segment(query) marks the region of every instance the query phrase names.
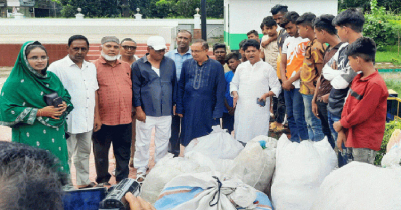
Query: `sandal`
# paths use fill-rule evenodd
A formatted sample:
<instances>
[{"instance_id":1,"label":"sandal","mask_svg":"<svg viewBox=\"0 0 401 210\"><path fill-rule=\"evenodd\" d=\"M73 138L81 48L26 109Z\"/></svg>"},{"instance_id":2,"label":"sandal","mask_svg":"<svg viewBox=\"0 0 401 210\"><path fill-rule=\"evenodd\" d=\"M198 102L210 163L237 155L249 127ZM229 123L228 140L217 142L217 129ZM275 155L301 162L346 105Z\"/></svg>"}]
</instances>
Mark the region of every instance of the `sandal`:
<instances>
[{"instance_id":1,"label":"sandal","mask_svg":"<svg viewBox=\"0 0 401 210\"><path fill-rule=\"evenodd\" d=\"M142 173L137 173L137 176L136 181L140 184L142 185L145 180L146 176L146 174Z\"/></svg>"},{"instance_id":2,"label":"sandal","mask_svg":"<svg viewBox=\"0 0 401 210\"><path fill-rule=\"evenodd\" d=\"M277 133L284 132L285 129L284 124L281 128L277 127L274 128L276 129L272 130Z\"/></svg>"},{"instance_id":3,"label":"sandal","mask_svg":"<svg viewBox=\"0 0 401 210\"><path fill-rule=\"evenodd\" d=\"M275 130L277 127L277 123L276 122L272 122L271 124L270 122L270 126L269 130Z\"/></svg>"},{"instance_id":4,"label":"sandal","mask_svg":"<svg viewBox=\"0 0 401 210\"><path fill-rule=\"evenodd\" d=\"M92 188L96 186L96 183L92 182L90 184L84 187L77 188L79 189L83 189Z\"/></svg>"}]
</instances>

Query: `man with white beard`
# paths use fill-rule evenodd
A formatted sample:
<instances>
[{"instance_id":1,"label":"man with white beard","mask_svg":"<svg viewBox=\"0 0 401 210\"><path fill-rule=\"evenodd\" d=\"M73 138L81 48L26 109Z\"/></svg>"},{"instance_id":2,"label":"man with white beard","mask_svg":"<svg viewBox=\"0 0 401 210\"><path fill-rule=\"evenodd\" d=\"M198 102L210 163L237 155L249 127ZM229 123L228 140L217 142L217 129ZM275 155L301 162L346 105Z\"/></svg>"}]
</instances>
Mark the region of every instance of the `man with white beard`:
<instances>
[{"instance_id":1,"label":"man with white beard","mask_svg":"<svg viewBox=\"0 0 401 210\"><path fill-rule=\"evenodd\" d=\"M109 165L108 162L108 156L111 143L113 143L113 149L116 160L116 170L115 175L117 183L123 179L128 178L129 170L128 165L130 157L130 153L132 130L132 120L131 116L132 108L132 91L131 70L130 65L117 59L119 54L120 46L118 38L114 36L107 36L102 38L100 47L101 55L94 63L97 70L97 78L99 86L96 96L95 121L101 122L99 131L93 133L93 144L97 176L96 181L99 187L107 185L111 176L108 172Z\"/></svg>"}]
</instances>

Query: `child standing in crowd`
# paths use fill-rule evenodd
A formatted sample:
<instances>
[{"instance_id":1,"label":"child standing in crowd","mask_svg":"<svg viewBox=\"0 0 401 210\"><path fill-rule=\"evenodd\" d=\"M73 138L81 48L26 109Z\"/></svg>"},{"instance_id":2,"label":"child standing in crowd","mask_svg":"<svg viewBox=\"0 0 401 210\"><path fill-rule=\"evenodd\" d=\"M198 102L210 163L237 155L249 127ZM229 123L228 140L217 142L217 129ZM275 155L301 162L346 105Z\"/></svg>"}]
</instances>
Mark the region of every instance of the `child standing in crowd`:
<instances>
[{"instance_id":1,"label":"child standing in crowd","mask_svg":"<svg viewBox=\"0 0 401 210\"><path fill-rule=\"evenodd\" d=\"M224 106L225 104L222 120L222 125L223 129L227 129L227 131L231 134L234 129L234 117L235 109L233 106L233 99L230 95L230 84L233 78L238 65L241 63L240 59L240 55L237 53L229 53L226 57L225 62L226 60L226 63L230 69L231 70L226 73L225 72L226 88L225 97Z\"/></svg>"},{"instance_id":2,"label":"child standing in crowd","mask_svg":"<svg viewBox=\"0 0 401 210\"><path fill-rule=\"evenodd\" d=\"M347 96L350 84L357 73L352 70L348 62L348 58L346 52L348 48L348 44L346 43L341 46L338 51L328 63L323 67L323 74L326 79L330 81L332 88L330 92L328 104L328 115L329 125L333 135L334 139L337 139L337 133L333 127L333 123L339 121L341 116L346 96ZM351 44L361 37L364 23L365 21L363 14L355 9L347 9L335 17L332 23L338 31L338 35L341 41ZM347 160L351 154L347 153L347 150L344 150L345 146L343 145L342 153L339 156L339 165L340 167L344 165L348 162Z\"/></svg>"},{"instance_id":3,"label":"child standing in crowd","mask_svg":"<svg viewBox=\"0 0 401 210\"><path fill-rule=\"evenodd\" d=\"M261 58L265 60L265 62L269 63L276 71L277 69L277 57L279 52L278 45L276 41L278 36L277 28L278 28L277 24L272 16L264 17L261 27L262 31L264 35L262 38L261 51ZM279 96L272 97L273 103L273 113L276 121L270 124L270 129L276 132L281 132L284 128L283 124L285 116L284 91L282 91ZM279 71L276 72L279 78ZM281 85L281 81L279 79L280 83Z\"/></svg>"},{"instance_id":4,"label":"child standing in crowd","mask_svg":"<svg viewBox=\"0 0 401 210\"><path fill-rule=\"evenodd\" d=\"M313 28L312 22L316 16L311 13L305 13L297 19L296 23L299 31L300 37L305 39L309 39L310 41L306 47L305 53L305 57L300 71L300 75L301 83L299 92L302 94L304 104L305 112L305 119L307 124L309 139L313 141L321 141L324 137L320 120L312 114L312 101L314 94L316 86L317 79L320 77L323 66L323 55L326 47L315 38L315 34Z\"/></svg>"},{"instance_id":5,"label":"child standing in crowd","mask_svg":"<svg viewBox=\"0 0 401 210\"><path fill-rule=\"evenodd\" d=\"M335 148L335 141L332 136L328 122L328 118L327 109L329 94L332 87L329 81L324 78L322 73L317 82L315 90L314 97L312 100L312 110L315 116L320 119L322 127L322 131L327 138L333 149ZM332 20L333 20L335 16L326 14L316 18L314 21L314 30L317 40L321 43L325 43L329 44L328 48L325 51L323 62L323 66L329 61L338 50L342 44L340 40L337 35L337 31L332 24Z\"/></svg>"},{"instance_id":6,"label":"child standing in crowd","mask_svg":"<svg viewBox=\"0 0 401 210\"><path fill-rule=\"evenodd\" d=\"M305 140L309 139L304 113L304 105L302 96L299 91L300 87L300 69L303 64L305 49L310 39L304 39L300 37L296 25L296 21L299 16L296 12L289 12L284 15L283 25L289 36L285 41L283 45L282 51L280 68L281 72L282 86L284 92L288 123L291 135L291 141L296 142L300 142L300 140Z\"/></svg>"},{"instance_id":7,"label":"child standing in crowd","mask_svg":"<svg viewBox=\"0 0 401 210\"><path fill-rule=\"evenodd\" d=\"M358 161L373 164L376 156L376 151L380 150L385 128L388 92L385 82L374 67L376 48L375 42L370 38L361 37L348 46L346 53L348 57L351 68L356 72L362 72L353 79L351 89L344 106L340 121L335 122L333 126L338 133L337 146L342 150L341 146L343 141L352 155L352 158L347 161Z\"/></svg>"}]
</instances>

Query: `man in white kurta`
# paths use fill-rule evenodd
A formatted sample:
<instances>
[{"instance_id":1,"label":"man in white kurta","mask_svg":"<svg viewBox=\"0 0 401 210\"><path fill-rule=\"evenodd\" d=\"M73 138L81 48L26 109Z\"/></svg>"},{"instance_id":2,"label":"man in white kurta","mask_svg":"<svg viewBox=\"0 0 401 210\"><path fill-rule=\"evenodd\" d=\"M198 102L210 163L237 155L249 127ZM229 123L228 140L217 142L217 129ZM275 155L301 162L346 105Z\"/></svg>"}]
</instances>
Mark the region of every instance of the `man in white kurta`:
<instances>
[{"instance_id":1,"label":"man in white kurta","mask_svg":"<svg viewBox=\"0 0 401 210\"><path fill-rule=\"evenodd\" d=\"M79 35L73 35L68 42L68 55L62 59L54 62L49 66L48 71L51 71L57 75L71 96L71 101L74 105L74 109L67 117L67 133L71 136L67 139L68 157L68 162L71 169L71 161L73 158L76 171L76 183L78 188L87 188L94 187L95 183L91 182L89 178L89 159L91 150L92 134L95 122L94 123L95 101L95 93L99 87L97 80L97 71L95 65L84 60L85 57L89 50L89 43L86 37Z\"/></svg>"},{"instance_id":2,"label":"man in white kurta","mask_svg":"<svg viewBox=\"0 0 401 210\"><path fill-rule=\"evenodd\" d=\"M230 85L230 92L234 99L234 107L236 107L234 124L235 138L242 143L246 143L255 137L261 135L268 135L269 129L270 111L269 113L270 103L270 96L277 96L281 91L281 86L278 80L275 69L269 64L260 60L260 44L254 40L247 40L243 46L243 49L248 60L238 66L236 72ZM265 106L261 106L257 103L258 97L260 101L265 101Z\"/></svg>"}]
</instances>

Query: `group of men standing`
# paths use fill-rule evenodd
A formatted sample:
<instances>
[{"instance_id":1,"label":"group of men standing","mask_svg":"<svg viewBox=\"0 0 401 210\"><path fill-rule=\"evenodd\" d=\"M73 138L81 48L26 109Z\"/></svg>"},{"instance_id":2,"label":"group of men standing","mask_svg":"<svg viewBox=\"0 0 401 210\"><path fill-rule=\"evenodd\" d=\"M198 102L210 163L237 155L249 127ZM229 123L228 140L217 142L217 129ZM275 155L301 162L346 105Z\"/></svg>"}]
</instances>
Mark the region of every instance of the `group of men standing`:
<instances>
[{"instance_id":1,"label":"group of men standing","mask_svg":"<svg viewBox=\"0 0 401 210\"><path fill-rule=\"evenodd\" d=\"M108 170L109 166L109 150L112 142L116 166L114 174L117 182L129 176L129 164L137 169L137 178L139 182L144 181L149 162L149 150L153 128L155 131L155 162L161 159L169 150L177 156L183 154L185 148L192 139L209 134L212 130L212 125L220 124L220 119L223 114L225 84L223 67L219 62L210 59L208 55L209 47L206 41L196 41L190 46L192 35L189 31L182 30L177 35L177 49L171 51L165 55L167 47L164 38L159 36L151 36L147 41L147 54L140 59L134 55L137 47L135 41L129 38L123 39L121 43L118 38L113 36L102 37L100 48L101 56L92 63L85 61L85 57L89 50L89 41L85 36L77 35L70 37L67 49L69 54L64 58L51 64L49 70L57 75L71 95L72 102L76 108L67 118L69 136L67 140L69 160L73 159L76 170L78 188L86 188L109 185L111 175ZM97 176L96 180L97 184L89 180L89 158L92 140L94 153Z\"/></svg>"}]
</instances>

